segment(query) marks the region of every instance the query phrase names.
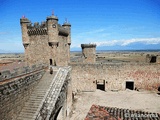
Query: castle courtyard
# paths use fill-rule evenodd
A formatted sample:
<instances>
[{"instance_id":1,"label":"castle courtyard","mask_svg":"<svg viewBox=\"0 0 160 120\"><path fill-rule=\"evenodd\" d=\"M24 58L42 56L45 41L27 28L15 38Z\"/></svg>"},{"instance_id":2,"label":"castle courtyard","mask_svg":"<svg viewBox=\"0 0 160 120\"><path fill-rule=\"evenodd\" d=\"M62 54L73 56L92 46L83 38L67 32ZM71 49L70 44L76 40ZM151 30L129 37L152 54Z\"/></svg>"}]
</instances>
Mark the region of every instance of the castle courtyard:
<instances>
[{"instance_id":1,"label":"castle courtyard","mask_svg":"<svg viewBox=\"0 0 160 120\"><path fill-rule=\"evenodd\" d=\"M86 116L90 109L93 104L110 107L123 108L133 110L139 110L149 112L154 112L159 113L160 107L160 95L156 94L158 93L147 91L134 91L130 90L126 89L128 90L115 92L109 91L105 92L100 90L96 90L95 92L82 92L80 93L75 96L75 100L73 104L74 109L70 120L83 120Z\"/></svg>"}]
</instances>

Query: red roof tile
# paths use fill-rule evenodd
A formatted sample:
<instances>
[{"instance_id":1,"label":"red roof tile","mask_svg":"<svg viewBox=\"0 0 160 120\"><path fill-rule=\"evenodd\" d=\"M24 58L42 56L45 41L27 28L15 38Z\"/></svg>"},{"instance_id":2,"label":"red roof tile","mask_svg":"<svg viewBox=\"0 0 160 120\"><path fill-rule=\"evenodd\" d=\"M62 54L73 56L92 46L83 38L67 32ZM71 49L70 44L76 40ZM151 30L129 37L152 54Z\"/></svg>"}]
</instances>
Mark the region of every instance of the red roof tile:
<instances>
[{"instance_id":1,"label":"red roof tile","mask_svg":"<svg viewBox=\"0 0 160 120\"><path fill-rule=\"evenodd\" d=\"M152 113L140 111L131 110L127 109L123 109L110 107L106 107L97 105L92 105L92 106L89 111L85 119L86 120L160 120L160 114L158 113Z\"/></svg>"}]
</instances>

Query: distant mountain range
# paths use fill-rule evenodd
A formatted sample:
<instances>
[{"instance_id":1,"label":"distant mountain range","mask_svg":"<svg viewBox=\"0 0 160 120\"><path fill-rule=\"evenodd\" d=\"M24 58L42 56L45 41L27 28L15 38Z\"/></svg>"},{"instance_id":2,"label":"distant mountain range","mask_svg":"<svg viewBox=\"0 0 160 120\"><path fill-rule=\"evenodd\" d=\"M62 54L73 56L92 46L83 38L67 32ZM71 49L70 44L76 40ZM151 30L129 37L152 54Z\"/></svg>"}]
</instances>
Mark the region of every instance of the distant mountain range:
<instances>
[{"instance_id":1,"label":"distant mountain range","mask_svg":"<svg viewBox=\"0 0 160 120\"><path fill-rule=\"evenodd\" d=\"M125 46L115 45L117 46L98 46L97 45L96 50L101 51L101 50L104 51L121 51L125 50L126 52L126 50L133 51L160 51L160 44L147 44L149 45L145 44L135 43L133 44L132 44ZM15 51L17 50L13 51L4 50L0 49L0 53L25 53L22 51ZM81 48L79 47L75 47L70 49L72 50L70 51L81 51Z\"/></svg>"},{"instance_id":2,"label":"distant mountain range","mask_svg":"<svg viewBox=\"0 0 160 120\"><path fill-rule=\"evenodd\" d=\"M106 51L111 50L111 51L114 50L121 50L119 51L123 50L127 50L142 51L140 50L145 51L160 51L160 44L147 44L149 45L145 44L135 43L133 44L132 44L125 46L115 45L117 46L98 46L97 45L96 50L108 50ZM71 51L81 51L81 48L79 47L74 47L76 48L71 48Z\"/></svg>"},{"instance_id":3,"label":"distant mountain range","mask_svg":"<svg viewBox=\"0 0 160 120\"><path fill-rule=\"evenodd\" d=\"M8 51L0 49L0 53L10 53L10 51Z\"/></svg>"},{"instance_id":4,"label":"distant mountain range","mask_svg":"<svg viewBox=\"0 0 160 120\"><path fill-rule=\"evenodd\" d=\"M24 53L20 51L18 51L14 50L16 51L9 51L0 49L0 54L7 53Z\"/></svg>"}]
</instances>

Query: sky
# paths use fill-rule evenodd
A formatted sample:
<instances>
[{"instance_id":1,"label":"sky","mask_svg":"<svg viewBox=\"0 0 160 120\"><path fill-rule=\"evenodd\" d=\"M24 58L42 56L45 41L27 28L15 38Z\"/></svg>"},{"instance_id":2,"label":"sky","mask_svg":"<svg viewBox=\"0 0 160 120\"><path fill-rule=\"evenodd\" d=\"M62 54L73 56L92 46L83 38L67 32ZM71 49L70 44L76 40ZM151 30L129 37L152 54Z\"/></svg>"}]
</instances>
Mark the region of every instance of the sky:
<instances>
[{"instance_id":1,"label":"sky","mask_svg":"<svg viewBox=\"0 0 160 120\"><path fill-rule=\"evenodd\" d=\"M37 22L45 21L47 16L51 16L53 10L58 19L60 24L63 24L66 18L70 23L72 25L71 30L71 38L72 42L71 47L71 51L81 50L81 44L86 44L93 43L97 45L97 50L133 50L156 49L160 49L160 0L42 0L31 0L33 1L25 0L0 0L0 52L25 52L22 43L22 39L20 23L20 19L24 14L32 23Z\"/></svg>"}]
</instances>

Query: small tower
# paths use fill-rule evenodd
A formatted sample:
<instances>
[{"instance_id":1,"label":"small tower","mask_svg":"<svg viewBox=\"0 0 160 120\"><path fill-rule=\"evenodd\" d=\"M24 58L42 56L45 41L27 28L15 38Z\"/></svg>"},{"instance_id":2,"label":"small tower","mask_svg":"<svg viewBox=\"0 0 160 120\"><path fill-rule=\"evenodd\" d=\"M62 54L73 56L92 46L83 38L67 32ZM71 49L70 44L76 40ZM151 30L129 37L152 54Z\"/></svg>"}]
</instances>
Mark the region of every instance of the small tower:
<instances>
[{"instance_id":1,"label":"small tower","mask_svg":"<svg viewBox=\"0 0 160 120\"><path fill-rule=\"evenodd\" d=\"M49 40L48 39L49 45L58 45L58 19L56 16L55 17L53 13L52 16L47 17L47 24L48 34L48 38Z\"/></svg>"},{"instance_id":2,"label":"small tower","mask_svg":"<svg viewBox=\"0 0 160 120\"><path fill-rule=\"evenodd\" d=\"M96 61L96 44L81 44L82 50L83 63L95 63Z\"/></svg>"},{"instance_id":3,"label":"small tower","mask_svg":"<svg viewBox=\"0 0 160 120\"><path fill-rule=\"evenodd\" d=\"M20 20L21 28L22 32L22 36L23 44L25 48L29 45L30 41L29 43L29 37L27 32L28 32L27 26L30 24L30 21L26 18L23 16Z\"/></svg>"},{"instance_id":4,"label":"small tower","mask_svg":"<svg viewBox=\"0 0 160 120\"><path fill-rule=\"evenodd\" d=\"M70 63L70 52L71 38L71 24L66 21L62 26L63 27L68 31L67 42L68 56L68 63Z\"/></svg>"},{"instance_id":5,"label":"small tower","mask_svg":"<svg viewBox=\"0 0 160 120\"><path fill-rule=\"evenodd\" d=\"M28 59L29 47L28 49L30 42L28 32L28 25L31 24L29 20L27 18L26 19L24 15L20 20L21 29L22 33L22 38L23 44L25 51L25 60L28 61Z\"/></svg>"}]
</instances>

